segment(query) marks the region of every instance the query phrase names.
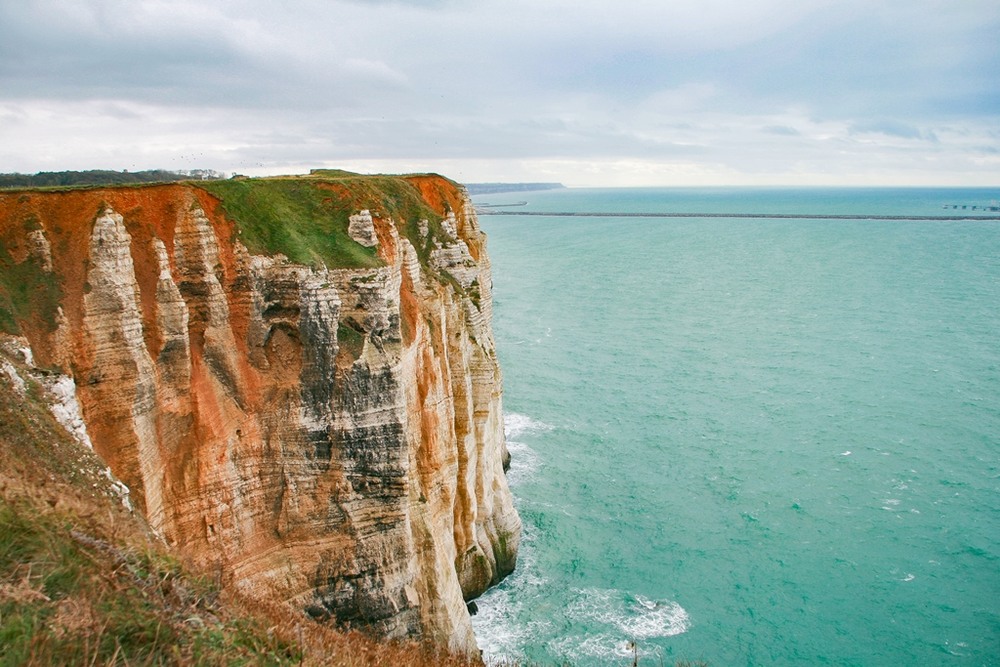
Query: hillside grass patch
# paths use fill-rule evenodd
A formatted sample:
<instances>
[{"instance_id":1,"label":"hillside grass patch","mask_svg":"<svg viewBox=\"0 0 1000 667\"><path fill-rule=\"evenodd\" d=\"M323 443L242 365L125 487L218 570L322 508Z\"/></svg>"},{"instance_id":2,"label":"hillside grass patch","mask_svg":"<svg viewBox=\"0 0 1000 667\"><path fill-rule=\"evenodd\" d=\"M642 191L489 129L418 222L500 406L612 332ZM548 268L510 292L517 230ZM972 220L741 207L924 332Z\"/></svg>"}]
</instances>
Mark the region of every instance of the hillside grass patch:
<instances>
[{"instance_id":1,"label":"hillside grass patch","mask_svg":"<svg viewBox=\"0 0 1000 667\"><path fill-rule=\"evenodd\" d=\"M34 326L48 332L55 329L58 309L62 296L62 290L57 277L53 272L46 272L36 258L30 256L20 263L15 262L4 240L0 237L0 331L13 334L19 334L23 323L32 322Z\"/></svg>"},{"instance_id":2,"label":"hillside grass patch","mask_svg":"<svg viewBox=\"0 0 1000 667\"><path fill-rule=\"evenodd\" d=\"M371 268L383 265L374 248L365 248L348 236L349 217L364 209L370 210L375 217L391 218L417 251L421 264L426 266L435 240L443 236L440 224L442 217L424 198L418 188L404 177L383 175L359 175L337 170L314 170L310 176L282 177L199 182L190 182L219 198L223 209L236 225L240 240L255 254L283 254L295 263L310 264L322 263L330 268ZM419 231L420 220L428 220L429 233L424 238Z\"/></svg>"},{"instance_id":3,"label":"hillside grass patch","mask_svg":"<svg viewBox=\"0 0 1000 667\"><path fill-rule=\"evenodd\" d=\"M292 262L308 265L320 264L332 268L371 268L383 265L374 248L367 248L354 241L348 234L349 215L356 213L316 185L315 181L303 178L293 179L274 178L201 182L195 184L219 198L223 209L236 225L239 240L254 254L270 255L283 254Z\"/></svg>"}]
</instances>

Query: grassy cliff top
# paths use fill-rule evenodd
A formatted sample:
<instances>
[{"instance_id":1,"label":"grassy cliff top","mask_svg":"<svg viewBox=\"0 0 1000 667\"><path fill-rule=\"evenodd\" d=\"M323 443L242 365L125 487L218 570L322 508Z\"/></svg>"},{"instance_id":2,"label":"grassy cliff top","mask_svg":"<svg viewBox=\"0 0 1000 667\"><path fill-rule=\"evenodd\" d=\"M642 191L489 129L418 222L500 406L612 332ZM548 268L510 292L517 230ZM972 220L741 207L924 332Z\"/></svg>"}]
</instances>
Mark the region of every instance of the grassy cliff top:
<instances>
[{"instance_id":1,"label":"grassy cliff top","mask_svg":"<svg viewBox=\"0 0 1000 667\"><path fill-rule=\"evenodd\" d=\"M441 187L459 187L440 176L428 175L412 176L362 175L336 170L314 170L310 175L263 178L236 178L223 181L193 181L189 183L208 192L218 199L224 212L236 225L242 242L252 253L272 255L280 252L296 263L311 264L320 262L332 268L367 268L381 265L375 249L361 246L348 236L349 217L366 208L376 217L392 218L399 226L425 219L437 224L444 214L426 199L417 183L420 179L440 181Z\"/></svg>"},{"instance_id":2,"label":"grassy cliff top","mask_svg":"<svg viewBox=\"0 0 1000 667\"><path fill-rule=\"evenodd\" d=\"M29 329L51 331L55 325L55 315L62 300L66 270L60 249L86 243L90 233L85 222L107 204L123 215L134 238L148 237L148 227L162 227L158 234L165 239L174 223L173 208L188 200L193 189L208 215L216 221L228 220L236 238L254 254L271 256L281 254L294 263L332 268L372 268L384 265L377 248L363 247L348 235L349 217L367 208L376 218L377 227L392 220L400 234L411 241L425 266L434 241L441 236L440 222L447 212L461 207L461 186L437 174L389 175L361 175L339 170L315 170L308 175L218 180L192 180L170 183L94 184L0 190L0 331L19 334L27 322ZM53 270L44 270L37 256L25 254L28 235L42 229L53 248ZM428 220L428 235L419 234L420 220Z\"/></svg>"}]
</instances>

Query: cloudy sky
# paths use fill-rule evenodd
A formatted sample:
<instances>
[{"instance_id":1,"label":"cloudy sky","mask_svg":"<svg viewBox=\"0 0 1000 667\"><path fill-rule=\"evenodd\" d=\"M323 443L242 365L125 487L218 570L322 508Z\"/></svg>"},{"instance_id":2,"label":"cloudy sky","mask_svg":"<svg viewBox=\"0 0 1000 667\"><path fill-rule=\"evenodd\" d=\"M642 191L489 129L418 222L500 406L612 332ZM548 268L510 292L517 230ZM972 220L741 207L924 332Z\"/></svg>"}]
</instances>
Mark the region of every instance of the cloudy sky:
<instances>
[{"instance_id":1,"label":"cloudy sky","mask_svg":"<svg viewBox=\"0 0 1000 667\"><path fill-rule=\"evenodd\" d=\"M993 0L291 0L0 0L0 172L75 169L211 169L257 175L301 172L311 167L338 167L367 172L437 171L464 182L500 180L556 180L575 185L805 184L1000 185L1000 2Z\"/></svg>"}]
</instances>

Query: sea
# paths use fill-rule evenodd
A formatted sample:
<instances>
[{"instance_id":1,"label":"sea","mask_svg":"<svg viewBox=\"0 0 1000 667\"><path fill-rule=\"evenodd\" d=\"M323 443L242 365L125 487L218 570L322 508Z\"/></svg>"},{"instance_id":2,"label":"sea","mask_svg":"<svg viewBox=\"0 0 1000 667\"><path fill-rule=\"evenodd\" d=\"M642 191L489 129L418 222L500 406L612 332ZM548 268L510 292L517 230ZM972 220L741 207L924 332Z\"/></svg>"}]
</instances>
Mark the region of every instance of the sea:
<instances>
[{"instance_id":1,"label":"sea","mask_svg":"<svg viewBox=\"0 0 1000 667\"><path fill-rule=\"evenodd\" d=\"M1000 220L916 220L978 211L1000 199L999 189L861 188L702 188L570 189L475 196L481 215L493 268L494 328L503 375L506 434L513 459L509 479L524 528L516 571L479 600L473 629L487 659L537 665L710 665L963 666L1000 664ZM780 218L707 217L719 213L782 214ZM684 213L684 217L616 217L622 213ZM581 211L594 216L524 215ZM816 215L858 215L857 219L818 219Z\"/></svg>"}]
</instances>

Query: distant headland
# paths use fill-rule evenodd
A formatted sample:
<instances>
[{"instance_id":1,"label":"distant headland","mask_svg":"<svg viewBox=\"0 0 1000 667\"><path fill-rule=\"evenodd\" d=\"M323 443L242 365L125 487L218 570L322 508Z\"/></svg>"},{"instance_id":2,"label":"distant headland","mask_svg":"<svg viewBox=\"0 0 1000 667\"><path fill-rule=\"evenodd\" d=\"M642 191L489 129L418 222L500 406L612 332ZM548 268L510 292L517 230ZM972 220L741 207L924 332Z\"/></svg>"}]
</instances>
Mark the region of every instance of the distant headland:
<instances>
[{"instance_id":1,"label":"distant headland","mask_svg":"<svg viewBox=\"0 0 1000 667\"><path fill-rule=\"evenodd\" d=\"M467 183L463 184L470 195L490 194L514 192L534 191L558 189L563 189L567 187L560 183L546 183L540 182L518 183L506 183L494 182L492 183Z\"/></svg>"}]
</instances>

